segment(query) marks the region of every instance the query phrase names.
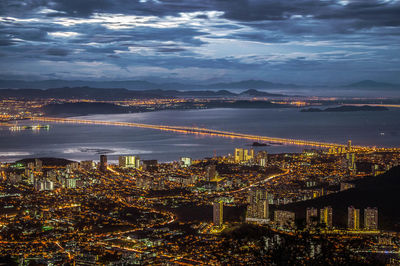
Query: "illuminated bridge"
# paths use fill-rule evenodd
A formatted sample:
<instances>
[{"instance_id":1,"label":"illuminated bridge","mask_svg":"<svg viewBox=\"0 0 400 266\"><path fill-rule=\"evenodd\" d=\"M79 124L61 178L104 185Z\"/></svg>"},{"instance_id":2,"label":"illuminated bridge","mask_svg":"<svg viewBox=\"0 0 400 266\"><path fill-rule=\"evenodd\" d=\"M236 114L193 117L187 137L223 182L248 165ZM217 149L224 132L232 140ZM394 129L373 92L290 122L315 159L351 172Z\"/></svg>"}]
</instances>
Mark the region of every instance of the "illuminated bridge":
<instances>
[{"instance_id":1,"label":"illuminated bridge","mask_svg":"<svg viewBox=\"0 0 400 266\"><path fill-rule=\"evenodd\" d=\"M31 120L36 121L64 123L81 124L100 125L121 126L128 127L145 128L189 134L223 137L227 138L269 142L293 145L310 146L326 148L344 148L348 145L341 144L324 142L281 138L262 136L247 134L224 131L219 130L195 127L179 126L155 125L138 123L128 122L98 121L100 120L87 120L64 118L36 117L32 117ZM399 150L397 149L389 149L361 146L351 146L355 150Z\"/></svg>"}]
</instances>

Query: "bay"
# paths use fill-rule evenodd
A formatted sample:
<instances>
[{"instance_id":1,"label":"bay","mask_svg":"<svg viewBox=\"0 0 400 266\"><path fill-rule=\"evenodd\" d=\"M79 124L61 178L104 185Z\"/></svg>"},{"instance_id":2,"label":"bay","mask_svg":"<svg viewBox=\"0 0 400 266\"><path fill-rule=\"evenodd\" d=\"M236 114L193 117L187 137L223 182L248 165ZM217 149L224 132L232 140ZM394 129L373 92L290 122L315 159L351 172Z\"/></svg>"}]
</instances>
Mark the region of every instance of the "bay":
<instances>
[{"instance_id":1,"label":"bay","mask_svg":"<svg viewBox=\"0 0 400 266\"><path fill-rule=\"evenodd\" d=\"M341 143L346 143L350 138L354 145L363 145L383 147L400 147L400 109L393 108L388 111L378 112L353 112L313 113L301 112L296 108L278 108L276 109L216 109L167 111L110 115L96 115L75 117L81 119L132 122L163 125L193 126L273 137L290 138ZM107 154L110 161L115 162L119 155L138 155L143 159L156 159L160 161L170 161L177 160L184 155L197 159L232 153L235 147L251 148L251 141L244 140L183 134L139 128L74 124L61 124L51 123L50 130L31 131L33 130L10 131L7 127L0 127L0 161L12 161L23 158L34 157L57 157L75 160L98 160L100 154ZM273 145L266 147L255 147L256 150L266 150L270 153L297 152L309 147L286 145ZM30 121L22 121L18 124L34 124Z\"/></svg>"}]
</instances>

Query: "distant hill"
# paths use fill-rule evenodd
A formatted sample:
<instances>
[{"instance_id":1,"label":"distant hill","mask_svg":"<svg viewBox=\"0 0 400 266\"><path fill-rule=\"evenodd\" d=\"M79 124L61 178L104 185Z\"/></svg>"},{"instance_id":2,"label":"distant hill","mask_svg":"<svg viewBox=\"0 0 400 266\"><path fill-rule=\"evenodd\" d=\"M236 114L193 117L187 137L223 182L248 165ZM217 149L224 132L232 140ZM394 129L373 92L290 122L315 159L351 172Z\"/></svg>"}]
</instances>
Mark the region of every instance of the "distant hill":
<instances>
[{"instance_id":1,"label":"distant hill","mask_svg":"<svg viewBox=\"0 0 400 266\"><path fill-rule=\"evenodd\" d=\"M367 111L388 111L389 109L385 107L379 106L374 106L365 105L361 106L345 106L326 108L327 109L311 108L303 109L299 112L348 112Z\"/></svg>"},{"instance_id":2,"label":"distant hill","mask_svg":"<svg viewBox=\"0 0 400 266\"><path fill-rule=\"evenodd\" d=\"M205 85L177 83L156 83L140 80L110 81L93 81L71 80L51 80L31 81L9 80L0 80L0 88L6 89L7 88L32 89L43 89L65 87L84 87L107 88L125 88L131 90L155 90L159 89L164 90L208 90L231 89L260 89L283 88L290 88L297 87L297 85L289 84L274 83L260 80L249 80L237 82L225 83L217 83Z\"/></svg>"},{"instance_id":3,"label":"distant hill","mask_svg":"<svg viewBox=\"0 0 400 266\"><path fill-rule=\"evenodd\" d=\"M157 84L145 81L136 80L124 81L94 81L72 80L49 80L31 81L9 80L0 80L0 88L7 88L30 89L47 89L51 88L74 87L83 87L106 88L123 88L141 90L158 89L162 88Z\"/></svg>"},{"instance_id":4,"label":"distant hill","mask_svg":"<svg viewBox=\"0 0 400 266\"><path fill-rule=\"evenodd\" d=\"M354 83L344 86L344 87L348 88L367 89L380 89L378 88L385 89L400 89L400 85L398 84L394 84L382 82L378 82L371 80L365 80L358 82Z\"/></svg>"},{"instance_id":5,"label":"distant hill","mask_svg":"<svg viewBox=\"0 0 400 266\"><path fill-rule=\"evenodd\" d=\"M315 86L306 86L294 84L277 83L261 80L247 80L236 82L228 82L205 84L170 82L151 82L143 80L96 81L78 80L65 80L55 79L53 80L25 81L21 80L0 80L0 89L47 89L52 88L75 87L110 88L125 88L129 90L183 90L187 91L200 90L228 90L232 89L239 90L249 90L254 89L258 90L277 89L309 88ZM394 84L382 82L378 82L371 80L365 80L343 86L340 88L347 89L351 88L356 89L396 89L400 88L400 84ZM317 86L322 89L324 86ZM325 86L327 89L330 86Z\"/></svg>"},{"instance_id":6,"label":"distant hill","mask_svg":"<svg viewBox=\"0 0 400 266\"><path fill-rule=\"evenodd\" d=\"M141 99L146 98L197 97L230 97L243 96L247 95L252 97L259 96L265 97L266 96L275 97L286 96L281 94L272 94L255 90L249 90L239 94L230 92L226 90L210 91L212 90L195 90L189 91L167 90L163 90L159 89L155 90L131 90L120 88L111 89L84 87L62 87L64 88L45 89L47 90L35 89L4 89L0 90L0 98L9 98L11 97L28 99L43 98L77 99L115 100L119 100L131 98Z\"/></svg>"},{"instance_id":7,"label":"distant hill","mask_svg":"<svg viewBox=\"0 0 400 266\"><path fill-rule=\"evenodd\" d=\"M116 100L130 98L162 98L163 96L150 91L130 91L126 89L105 89L85 87L73 87L75 88L63 87L65 88L45 89L47 90L35 89L6 89L0 90L0 98L6 98L10 97L30 99L41 98L51 98L74 99L92 99L107 100L112 99Z\"/></svg>"},{"instance_id":8,"label":"distant hill","mask_svg":"<svg viewBox=\"0 0 400 266\"><path fill-rule=\"evenodd\" d=\"M304 218L307 207L314 207L319 209L325 206L332 206L333 210L333 219L334 225L339 225L346 226L347 222L347 208L352 205L360 209L361 213L360 223L363 225L364 208L369 207L378 207L379 213L379 224L381 229L384 229L400 231L400 206L398 203L400 200L400 165L393 168L384 174L374 177L369 177L353 182L356 186L355 188L311 200L290 204L283 206L276 206L280 209L292 210L296 212L296 217Z\"/></svg>"},{"instance_id":9,"label":"distant hill","mask_svg":"<svg viewBox=\"0 0 400 266\"><path fill-rule=\"evenodd\" d=\"M239 95L243 96L261 97L272 97L277 96L275 97L284 96L281 94L276 94L260 91L259 91L255 89L251 89L244 91Z\"/></svg>"},{"instance_id":10,"label":"distant hill","mask_svg":"<svg viewBox=\"0 0 400 266\"><path fill-rule=\"evenodd\" d=\"M209 88L232 89L258 89L279 88L288 88L299 87L298 85L290 84L273 83L271 82L260 80L246 80L244 81L228 83L218 83L207 85L205 86Z\"/></svg>"},{"instance_id":11,"label":"distant hill","mask_svg":"<svg viewBox=\"0 0 400 266\"><path fill-rule=\"evenodd\" d=\"M42 165L45 166L63 166L63 167L69 164L75 162L73 161L61 158L42 157L40 158L36 158L42 161ZM28 158L24 159L16 161L16 163L21 163L25 165L26 165L29 163L35 163L35 158Z\"/></svg>"}]
</instances>

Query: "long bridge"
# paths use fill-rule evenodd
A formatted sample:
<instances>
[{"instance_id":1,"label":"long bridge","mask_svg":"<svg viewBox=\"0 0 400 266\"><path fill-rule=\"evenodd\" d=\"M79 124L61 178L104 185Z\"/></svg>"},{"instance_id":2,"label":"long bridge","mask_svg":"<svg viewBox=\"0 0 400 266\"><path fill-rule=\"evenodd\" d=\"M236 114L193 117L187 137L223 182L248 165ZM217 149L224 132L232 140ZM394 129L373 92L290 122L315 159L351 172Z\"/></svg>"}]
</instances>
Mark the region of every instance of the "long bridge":
<instances>
[{"instance_id":1,"label":"long bridge","mask_svg":"<svg viewBox=\"0 0 400 266\"><path fill-rule=\"evenodd\" d=\"M87 120L67 118L37 117L31 117L30 120L36 121L60 123L83 124L96 125L119 126L128 127L145 128L166 131L188 134L222 137L236 139L243 139L255 141L271 142L276 143L292 145L309 146L325 148L346 148L348 145L334 143L315 141L293 139L262 136L240 133L217 130L204 128L183 126L178 126L156 125L139 123L129 122L102 121L98 120ZM400 150L397 148L379 148L364 146L352 146L352 150L364 150L368 151L375 150Z\"/></svg>"}]
</instances>

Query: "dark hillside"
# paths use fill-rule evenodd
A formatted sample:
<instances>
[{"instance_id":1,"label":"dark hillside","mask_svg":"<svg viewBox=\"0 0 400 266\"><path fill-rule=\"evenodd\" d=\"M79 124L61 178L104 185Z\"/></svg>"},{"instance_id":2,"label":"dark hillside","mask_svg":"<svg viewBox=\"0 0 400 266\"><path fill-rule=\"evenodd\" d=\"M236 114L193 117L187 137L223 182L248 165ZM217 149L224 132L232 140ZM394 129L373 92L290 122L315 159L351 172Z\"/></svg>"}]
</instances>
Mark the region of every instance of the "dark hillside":
<instances>
[{"instance_id":1,"label":"dark hillside","mask_svg":"<svg viewBox=\"0 0 400 266\"><path fill-rule=\"evenodd\" d=\"M347 207L352 205L361 210L361 225L363 225L363 216L364 208L369 207L378 207L379 211L379 225L380 229L384 229L400 231L400 165L393 168L384 174L374 177L370 177L354 182L356 186L355 188L323 197L298 203L289 204L279 209L292 210L296 212L296 217L301 218L305 218L306 207L314 207L319 209L325 206L332 206L333 210L333 223L337 226L346 226L347 220Z\"/></svg>"}]
</instances>

